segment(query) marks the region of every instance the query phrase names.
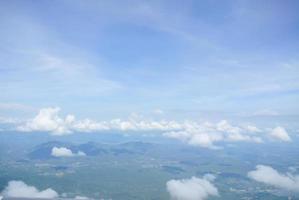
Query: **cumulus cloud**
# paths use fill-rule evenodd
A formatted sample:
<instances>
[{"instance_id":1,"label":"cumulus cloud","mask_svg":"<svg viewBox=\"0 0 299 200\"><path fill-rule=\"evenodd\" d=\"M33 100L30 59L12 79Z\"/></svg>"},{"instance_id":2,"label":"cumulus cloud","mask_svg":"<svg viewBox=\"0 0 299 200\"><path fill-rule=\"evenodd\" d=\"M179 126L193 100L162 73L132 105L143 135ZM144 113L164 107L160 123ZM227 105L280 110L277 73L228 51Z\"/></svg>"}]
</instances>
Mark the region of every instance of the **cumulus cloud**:
<instances>
[{"instance_id":1,"label":"cumulus cloud","mask_svg":"<svg viewBox=\"0 0 299 200\"><path fill-rule=\"evenodd\" d=\"M6 188L3 190L2 195L5 197L24 198L49 198L47 199L53 198L57 198L58 196L57 192L50 188L43 190L39 191L36 187L28 185L25 183L21 181L16 181L12 180L14 181L9 181L9 182Z\"/></svg>"},{"instance_id":2,"label":"cumulus cloud","mask_svg":"<svg viewBox=\"0 0 299 200\"><path fill-rule=\"evenodd\" d=\"M81 156L86 156L86 154L84 152L80 151L79 150L77 154L72 152L70 149L63 147L53 147L51 153L52 156L57 157L66 157Z\"/></svg>"},{"instance_id":3,"label":"cumulus cloud","mask_svg":"<svg viewBox=\"0 0 299 200\"><path fill-rule=\"evenodd\" d=\"M223 140L223 136L220 134L213 134L202 133L198 134L194 134L190 139L188 142L188 144L190 144L196 146L206 147L214 149L218 149L220 147L215 146L214 143L215 142Z\"/></svg>"},{"instance_id":4,"label":"cumulus cloud","mask_svg":"<svg viewBox=\"0 0 299 200\"><path fill-rule=\"evenodd\" d=\"M69 149L64 147L57 148L59 147L53 147L51 153L52 156L57 157L69 157L74 156L73 152Z\"/></svg>"},{"instance_id":5,"label":"cumulus cloud","mask_svg":"<svg viewBox=\"0 0 299 200\"><path fill-rule=\"evenodd\" d=\"M290 142L291 140L291 139L286 130L282 127L279 126L275 128L270 132L270 136L276 139L278 139L286 142Z\"/></svg>"},{"instance_id":6,"label":"cumulus cloud","mask_svg":"<svg viewBox=\"0 0 299 200\"><path fill-rule=\"evenodd\" d=\"M169 193L171 197L171 199L178 200L202 200L206 199L210 196L218 196L218 190L212 183L212 181L216 178L212 175L208 175L201 178L193 177L189 179L173 180L168 181L166 184L167 190Z\"/></svg>"},{"instance_id":7,"label":"cumulus cloud","mask_svg":"<svg viewBox=\"0 0 299 200\"><path fill-rule=\"evenodd\" d=\"M208 122L200 123L193 121L186 121L182 122L162 120L158 121L148 120L136 115L136 114L125 120L119 119L113 119L109 121L97 121L89 119L76 120L74 115L68 115L64 117L59 116L60 108L55 108L47 108L41 109L37 115L32 119L17 127L17 130L22 131L43 131L55 135L61 135L70 134L74 132L85 132L108 131L114 130L127 132L128 131L134 132L141 131L156 131L161 133L166 137L174 138L195 146L215 149L219 148L215 143L222 142L245 142L262 143L263 141L261 134L262 130L252 125L244 126L237 126L230 124L227 120L222 120L217 123L212 123ZM282 127L278 127L273 129L270 135L275 138L285 141L290 141L291 139Z\"/></svg>"},{"instance_id":8,"label":"cumulus cloud","mask_svg":"<svg viewBox=\"0 0 299 200\"><path fill-rule=\"evenodd\" d=\"M21 131L45 131L53 133L55 135L59 135L71 133L70 126L71 128L73 121L74 123L75 117L72 115L67 115L64 119L58 116L58 114L60 110L61 109L57 107L55 108L45 108L41 109L37 115L33 119L29 121L24 125L18 127L17 129Z\"/></svg>"},{"instance_id":9,"label":"cumulus cloud","mask_svg":"<svg viewBox=\"0 0 299 200\"><path fill-rule=\"evenodd\" d=\"M182 126L184 131L173 131L167 132L163 134L164 136L181 140L191 145L209 148L214 149L219 149L219 147L214 144L221 141L226 142L248 142L261 143L264 141L260 137L255 135L249 134L247 129L231 125L225 120L223 120L215 124L207 122L203 123L186 122L180 126Z\"/></svg>"},{"instance_id":10,"label":"cumulus cloud","mask_svg":"<svg viewBox=\"0 0 299 200\"><path fill-rule=\"evenodd\" d=\"M242 127L249 132L251 133L255 133L262 132L260 129L255 126L251 125L247 125L247 126Z\"/></svg>"},{"instance_id":11,"label":"cumulus cloud","mask_svg":"<svg viewBox=\"0 0 299 200\"><path fill-rule=\"evenodd\" d=\"M269 166L261 165L257 165L255 170L248 172L248 177L256 181L269 185L282 189L295 192L299 192L299 175L292 175L294 174L288 172L284 174L280 173L276 170Z\"/></svg>"},{"instance_id":12,"label":"cumulus cloud","mask_svg":"<svg viewBox=\"0 0 299 200\"><path fill-rule=\"evenodd\" d=\"M133 131L141 131L159 130L163 131L179 129L181 128L177 122L173 121L158 121L140 120L132 118L128 120L114 119L110 121L101 121L99 122L88 119L79 120L75 120L75 117L72 115L68 115L64 118L60 117L59 115L60 108L56 107L57 108L44 108L40 110L36 117L21 126L17 127L17 130L22 131L45 131L55 135L62 135L69 134L76 131L79 132L84 132L101 131L110 130Z\"/></svg>"},{"instance_id":13,"label":"cumulus cloud","mask_svg":"<svg viewBox=\"0 0 299 200\"><path fill-rule=\"evenodd\" d=\"M228 134L227 136L227 140L230 141L246 141L258 143L262 143L264 141L259 137L255 136L251 136L238 133L233 133L235 134Z\"/></svg>"},{"instance_id":14,"label":"cumulus cloud","mask_svg":"<svg viewBox=\"0 0 299 200\"><path fill-rule=\"evenodd\" d=\"M229 133L236 134L241 132L241 128L234 126L233 126L226 121L227 120L224 120L220 121L220 122L216 124L216 130Z\"/></svg>"}]
</instances>

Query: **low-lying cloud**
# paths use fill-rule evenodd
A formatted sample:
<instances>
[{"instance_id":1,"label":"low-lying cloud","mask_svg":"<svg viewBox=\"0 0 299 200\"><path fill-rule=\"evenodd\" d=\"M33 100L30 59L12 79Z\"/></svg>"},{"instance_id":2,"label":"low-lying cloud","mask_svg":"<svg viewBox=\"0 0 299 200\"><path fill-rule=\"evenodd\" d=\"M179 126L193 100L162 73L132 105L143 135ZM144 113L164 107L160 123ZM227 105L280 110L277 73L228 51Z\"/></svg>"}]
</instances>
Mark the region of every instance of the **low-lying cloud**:
<instances>
[{"instance_id":1,"label":"low-lying cloud","mask_svg":"<svg viewBox=\"0 0 299 200\"><path fill-rule=\"evenodd\" d=\"M216 178L212 175L208 175L201 178L193 177L189 179L171 180L166 183L167 191L169 192L171 199L176 200L204 200L208 198L210 196L219 196L218 189L213 185L212 181Z\"/></svg>"},{"instance_id":2,"label":"low-lying cloud","mask_svg":"<svg viewBox=\"0 0 299 200\"><path fill-rule=\"evenodd\" d=\"M73 153L70 149L63 147L53 147L51 153L52 156L57 157L66 157L81 156L86 156L86 154L84 152L80 151L77 152L79 153Z\"/></svg>"},{"instance_id":3,"label":"low-lying cloud","mask_svg":"<svg viewBox=\"0 0 299 200\"><path fill-rule=\"evenodd\" d=\"M263 142L262 138L258 135L255 134L258 133L253 130L258 130L257 128L253 129L251 125L251 131L247 131L247 127L243 128L241 127L233 126L226 121L227 120L223 120L216 124L210 123L194 123L185 124L183 131L172 131L164 133L163 135L172 138L178 139L183 141L191 145L216 149L220 148L214 144L221 141L224 142L246 142L261 143Z\"/></svg>"},{"instance_id":4,"label":"low-lying cloud","mask_svg":"<svg viewBox=\"0 0 299 200\"><path fill-rule=\"evenodd\" d=\"M282 189L295 192L299 192L299 175L295 175L289 172L285 173L286 174L281 173L269 166L261 165L257 165L255 170L248 172L248 177L256 181Z\"/></svg>"},{"instance_id":5,"label":"low-lying cloud","mask_svg":"<svg viewBox=\"0 0 299 200\"><path fill-rule=\"evenodd\" d=\"M270 136L276 139L281 140L286 142L290 142L291 140L291 139L286 130L282 127L279 126L275 128L270 132Z\"/></svg>"},{"instance_id":6,"label":"low-lying cloud","mask_svg":"<svg viewBox=\"0 0 299 200\"><path fill-rule=\"evenodd\" d=\"M55 135L61 135L68 134L72 132L70 129L75 119L76 118L72 115L67 115L64 119L60 117L59 116L58 114L60 110L61 109L57 107L55 108L45 108L41 109L37 115L34 118L23 125L18 127L17 129L21 131L28 131L26 132L35 131L45 131L50 132Z\"/></svg>"},{"instance_id":7,"label":"low-lying cloud","mask_svg":"<svg viewBox=\"0 0 299 200\"><path fill-rule=\"evenodd\" d=\"M286 142L291 141L291 138L283 127L277 127L273 129L267 134L263 134L260 132L268 132L260 129L253 125L233 126L228 121L224 120L217 123L212 123L208 122L200 123L193 121L186 121L182 122L165 120L155 121L143 119L136 117L131 117L127 120L115 119L108 121L95 121L90 119L76 120L75 115L68 115L64 117L59 116L60 108L45 108L40 110L38 114L32 119L17 127L17 130L26 132L35 131L44 131L54 135L63 135L70 134L74 132L84 132L107 131L113 130L126 132L129 131L156 131L162 133L163 136L180 140L191 145L215 149L220 148L217 145L218 142L242 142L263 143L266 135L281 141Z\"/></svg>"},{"instance_id":8,"label":"low-lying cloud","mask_svg":"<svg viewBox=\"0 0 299 200\"><path fill-rule=\"evenodd\" d=\"M181 125L174 121L158 121L160 122L152 121L141 120L131 119L127 120L115 119L108 121L99 121L99 122L88 119L80 120L76 120L74 115L68 115L64 118L60 117L59 114L60 108L45 108L41 109L37 115L33 119L22 125L17 127L17 130L26 132L35 131L42 131L49 132L54 135L62 135L69 134L73 132L82 132L105 131L110 130L133 131L142 131L159 130L164 131L180 129Z\"/></svg>"},{"instance_id":9,"label":"low-lying cloud","mask_svg":"<svg viewBox=\"0 0 299 200\"><path fill-rule=\"evenodd\" d=\"M9 182L5 189L3 190L2 195L5 197L24 198L48 198L46 199L56 198L58 197L58 193L52 189L50 188L48 188L44 190L38 190L36 187L28 185L25 183L21 181L17 181L13 180L14 181L9 181Z\"/></svg>"},{"instance_id":10,"label":"low-lying cloud","mask_svg":"<svg viewBox=\"0 0 299 200\"><path fill-rule=\"evenodd\" d=\"M73 199L78 200L88 200L90 198L83 196L75 196L75 198Z\"/></svg>"}]
</instances>

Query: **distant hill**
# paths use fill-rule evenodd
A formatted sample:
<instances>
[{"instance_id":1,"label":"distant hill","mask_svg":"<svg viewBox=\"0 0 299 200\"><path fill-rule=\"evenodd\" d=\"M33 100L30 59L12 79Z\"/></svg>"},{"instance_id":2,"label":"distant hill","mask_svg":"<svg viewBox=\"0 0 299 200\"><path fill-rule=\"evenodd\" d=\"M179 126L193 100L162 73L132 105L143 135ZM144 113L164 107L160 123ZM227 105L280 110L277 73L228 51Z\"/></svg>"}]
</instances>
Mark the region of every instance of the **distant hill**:
<instances>
[{"instance_id":1,"label":"distant hill","mask_svg":"<svg viewBox=\"0 0 299 200\"><path fill-rule=\"evenodd\" d=\"M50 159L52 157L51 152L53 147L63 147L70 148L71 144L63 142L55 141L49 141L51 142L44 143L37 146L30 152L28 156L29 156L30 159Z\"/></svg>"},{"instance_id":2,"label":"distant hill","mask_svg":"<svg viewBox=\"0 0 299 200\"><path fill-rule=\"evenodd\" d=\"M155 145L151 143L136 141L132 141L134 142L129 142L123 143L116 145L115 146L110 148L110 152L111 150L115 155L124 154L143 154L150 150L154 148Z\"/></svg>"},{"instance_id":3,"label":"distant hill","mask_svg":"<svg viewBox=\"0 0 299 200\"><path fill-rule=\"evenodd\" d=\"M101 155L110 154L115 156L119 156L125 154L143 154L155 147L155 144L137 141L123 143L117 144L104 144L93 142L89 142L77 145L77 144L68 143L64 142L56 141L49 141L51 142L44 143L37 146L27 155L31 159L41 159L39 160L47 159L56 158L51 155L52 148L56 147L61 148L59 147L64 147L69 149L75 153L80 151L84 152L88 156L97 156Z\"/></svg>"}]
</instances>

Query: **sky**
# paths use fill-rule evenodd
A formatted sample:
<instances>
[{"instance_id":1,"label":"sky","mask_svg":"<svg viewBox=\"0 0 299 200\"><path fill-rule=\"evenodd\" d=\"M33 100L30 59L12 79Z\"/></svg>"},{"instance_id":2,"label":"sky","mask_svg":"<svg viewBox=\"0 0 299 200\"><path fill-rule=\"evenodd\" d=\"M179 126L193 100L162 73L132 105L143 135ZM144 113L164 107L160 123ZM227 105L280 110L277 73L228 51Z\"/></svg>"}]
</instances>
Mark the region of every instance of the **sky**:
<instances>
[{"instance_id":1,"label":"sky","mask_svg":"<svg viewBox=\"0 0 299 200\"><path fill-rule=\"evenodd\" d=\"M220 150L234 143L245 142L258 145L265 145L275 143L283 143L292 148L298 144L299 128L299 0L119 0L52 0L48 1L20 0L1 0L0 5L0 133L14 131L23 133L32 132L45 132L54 137L61 137L75 133L105 132L122 133L125 137L129 133L150 136L145 134L158 132L164 137L178 140L189 145L212 150ZM213 184L214 179L211 175L202 178L192 177L188 179L170 180L166 183L167 190L172 198L193 197L198 199L221 195ZM299 192L299 177L290 170L286 172L278 171L270 166L260 164L246 174L250 179L275 187L290 191ZM10 181L2 194L9 196L47 197L54 198L60 195L51 188L40 190L21 181ZM65 147L53 147L51 155L57 157L76 157L87 156L83 151L74 152ZM200 188L199 192L193 188Z\"/></svg>"},{"instance_id":2,"label":"sky","mask_svg":"<svg viewBox=\"0 0 299 200\"><path fill-rule=\"evenodd\" d=\"M40 108L59 107L64 115L70 113L79 118L90 118L100 120L126 117L135 113L153 118L185 119L254 119L259 122L261 116L270 119L277 126L281 125L288 126L288 121L297 125L299 108L299 1L292 0L233 1L229 0L219 1L214 0L192 1L136 1L132 0L116 1L85 1L81 0L25 1L0 1L0 119L34 117Z\"/></svg>"}]
</instances>

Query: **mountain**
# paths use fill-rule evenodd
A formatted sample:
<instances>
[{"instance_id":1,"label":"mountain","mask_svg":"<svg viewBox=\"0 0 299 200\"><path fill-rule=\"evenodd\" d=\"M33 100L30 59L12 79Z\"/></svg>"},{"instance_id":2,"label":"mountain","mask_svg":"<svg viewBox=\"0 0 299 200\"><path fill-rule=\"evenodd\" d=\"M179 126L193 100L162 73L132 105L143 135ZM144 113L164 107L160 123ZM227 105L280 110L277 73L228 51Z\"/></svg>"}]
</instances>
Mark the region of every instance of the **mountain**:
<instances>
[{"instance_id":1,"label":"mountain","mask_svg":"<svg viewBox=\"0 0 299 200\"><path fill-rule=\"evenodd\" d=\"M64 147L70 149L74 153L79 152L79 151L83 152L88 156L98 156L102 155L109 154L116 156L126 155L131 154L143 154L147 152L155 147L155 145L151 143L142 142L138 141L129 142L117 144L104 144L93 142L89 142L81 144L75 144L57 141L53 141L44 143L37 146L27 155L31 159L41 159L39 160L55 158L51 154L52 148L57 147L59 148Z\"/></svg>"},{"instance_id":2,"label":"mountain","mask_svg":"<svg viewBox=\"0 0 299 200\"><path fill-rule=\"evenodd\" d=\"M44 143L37 146L29 153L28 157L31 159L39 159L43 160L44 159L49 159L54 157L51 155L52 149L54 147L64 147L68 148L72 145L71 144L63 142L57 141L49 141L51 142Z\"/></svg>"}]
</instances>

